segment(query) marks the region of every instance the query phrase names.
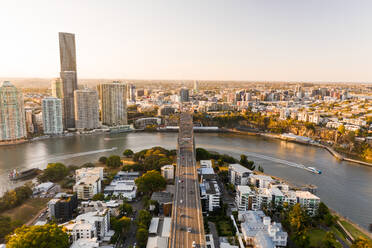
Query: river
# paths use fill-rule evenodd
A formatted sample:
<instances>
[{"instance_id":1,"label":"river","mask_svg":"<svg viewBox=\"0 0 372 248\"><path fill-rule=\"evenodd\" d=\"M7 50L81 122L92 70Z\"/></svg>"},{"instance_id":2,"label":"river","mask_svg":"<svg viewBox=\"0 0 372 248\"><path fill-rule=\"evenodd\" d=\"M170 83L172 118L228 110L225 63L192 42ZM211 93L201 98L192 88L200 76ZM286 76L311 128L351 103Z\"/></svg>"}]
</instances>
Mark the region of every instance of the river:
<instances>
[{"instance_id":1,"label":"river","mask_svg":"<svg viewBox=\"0 0 372 248\"><path fill-rule=\"evenodd\" d=\"M324 149L274 139L252 136L245 136L237 134L196 133L196 146L231 155L237 158L243 153L247 155L250 160L254 160L257 166L261 165L266 173L277 176L297 185L312 184L318 186L317 195L329 206L366 229L372 221L372 167L365 166L338 160L332 156ZM50 162L61 162L67 165L81 165L86 162L96 162L100 156L107 156L113 154L121 154L127 148L137 151L154 146L162 146L168 149L175 149L177 138L177 133L124 133L120 134L104 134L75 136L60 138L54 138L16 145L0 147L0 192L19 185L10 183L6 176L11 169L38 167L42 169ZM322 175L318 175L292 166L297 164L315 167L323 171Z\"/></svg>"}]
</instances>

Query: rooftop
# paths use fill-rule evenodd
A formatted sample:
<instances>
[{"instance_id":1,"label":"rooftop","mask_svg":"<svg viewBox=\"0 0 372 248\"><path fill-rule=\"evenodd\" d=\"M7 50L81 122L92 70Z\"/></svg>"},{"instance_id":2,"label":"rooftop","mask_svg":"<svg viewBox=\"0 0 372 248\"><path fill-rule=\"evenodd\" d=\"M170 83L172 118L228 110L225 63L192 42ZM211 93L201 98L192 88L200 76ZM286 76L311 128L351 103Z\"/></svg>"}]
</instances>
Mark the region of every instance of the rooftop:
<instances>
[{"instance_id":1,"label":"rooftop","mask_svg":"<svg viewBox=\"0 0 372 248\"><path fill-rule=\"evenodd\" d=\"M239 164L231 164L230 163L229 168L231 168L235 171L239 173L243 173L247 172L252 173L252 171Z\"/></svg>"}]
</instances>

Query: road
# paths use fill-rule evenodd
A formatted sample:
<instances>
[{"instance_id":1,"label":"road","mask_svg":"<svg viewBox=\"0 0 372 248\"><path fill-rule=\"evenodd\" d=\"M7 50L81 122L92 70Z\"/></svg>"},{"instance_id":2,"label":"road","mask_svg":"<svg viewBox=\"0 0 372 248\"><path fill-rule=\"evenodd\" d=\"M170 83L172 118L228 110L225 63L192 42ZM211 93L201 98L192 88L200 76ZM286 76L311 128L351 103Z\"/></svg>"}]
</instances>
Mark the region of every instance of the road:
<instances>
[{"instance_id":1,"label":"road","mask_svg":"<svg viewBox=\"0 0 372 248\"><path fill-rule=\"evenodd\" d=\"M169 241L169 248L189 248L196 247L205 248L205 238L199 188L198 177L196 165L194 146L193 124L191 114L187 112L182 112L180 116L180 127L178 141L176 174L174 202L172 212L172 224L171 235Z\"/></svg>"}]
</instances>

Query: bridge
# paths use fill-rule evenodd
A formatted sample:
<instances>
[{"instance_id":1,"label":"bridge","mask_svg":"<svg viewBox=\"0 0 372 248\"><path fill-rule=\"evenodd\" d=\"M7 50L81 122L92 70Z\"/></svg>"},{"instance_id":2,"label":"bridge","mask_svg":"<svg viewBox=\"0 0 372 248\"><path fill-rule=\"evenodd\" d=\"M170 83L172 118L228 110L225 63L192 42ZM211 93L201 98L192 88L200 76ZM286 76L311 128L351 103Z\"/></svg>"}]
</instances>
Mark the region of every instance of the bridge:
<instances>
[{"instance_id":1,"label":"bridge","mask_svg":"<svg viewBox=\"0 0 372 248\"><path fill-rule=\"evenodd\" d=\"M192 114L183 111L180 115L179 131L177 151L177 163L175 179L175 195L173 204L171 233L168 245L169 248L192 248L194 247L205 248L205 238L203 221L201 205L197 170L196 167L195 151Z\"/></svg>"}]
</instances>

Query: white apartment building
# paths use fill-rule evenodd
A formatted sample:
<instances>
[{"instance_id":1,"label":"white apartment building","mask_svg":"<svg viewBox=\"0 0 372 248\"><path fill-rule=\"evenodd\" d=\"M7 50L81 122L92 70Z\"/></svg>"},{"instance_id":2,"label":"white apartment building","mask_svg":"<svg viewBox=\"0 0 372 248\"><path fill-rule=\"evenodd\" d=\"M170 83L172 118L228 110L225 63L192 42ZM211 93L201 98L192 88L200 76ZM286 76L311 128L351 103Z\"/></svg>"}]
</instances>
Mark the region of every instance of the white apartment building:
<instances>
[{"instance_id":1,"label":"white apartment building","mask_svg":"<svg viewBox=\"0 0 372 248\"><path fill-rule=\"evenodd\" d=\"M249 183L254 186L258 188L267 188L271 185L270 184L274 182L274 181L270 176L262 175L251 174L249 178Z\"/></svg>"},{"instance_id":2,"label":"white apartment building","mask_svg":"<svg viewBox=\"0 0 372 248\"><path fill-rule=\"evenodd\" d=\"M202 204L207 211L213 211L219 208L220 208L220 203L221 193L218 185L216 181L206 180L200 184L200 192L201 196Z\"/></svg>"},{"instance_id":3,"label":"white apartment building","mask_svg":"<svg viewBox=\"0 0 372 248\"><path fill-rule=\"evenodd\" d=\"M249 178L252 173L252 171L239 164L230 164L229 167L228 172L229 182L234 185L248 185L249 181Z\"/></svg>"},{"instance_id":4,"label":"white apartment building","mask_svg":"<svg viewBox=\"0 0 372 248\"><path fill-rule=\"evenodd\" d=\"M309 122L311 122L317 125L319 125L321 123L322 119L318 113L314 113L310 115L309 116Z\"/></svg>"},{"instance_id":5,"label":"white apartment building","mask_svg":"<svg viewBox=\"0 0 372 248\"><path fill-rule=\"evenodd\" d=\"M85 200L91 199L94 195L100 192L101 192L101 180L99 176L97 175L93 175L85 177L82 178L78 181L76 183L73 187L73 191L77 193L77 195L78 199Z\"/></svg>"},{"instance_id":6,"label":"white apartment building","mask_svg":"<svg viewBox=\"0 0 372 248\"><path fill-rule=\"evenodd\" d=\"M110 209L105 209L100 211L89 212L78 216L73 220L68 222L61 225L66 231L70 236L72 242L74 243L81 239L86 240L94 241L93 238L100 242L105 241L109 241L113 235L115 231L110 230Z\"/></svg>"},{"instance_id":7,"label":"white apartment building","mask_svg":"<svg viewBox=\"0 0 372 248\"><path fill-rule=\"evenodd\" d=\"M320 198L311 193L307 191L295 191L296 196L297 200L297 203L300 203L301 206L305 208L307 212L310 216L314 216L316 213L318 209L320 201Z\"/></svg>"},{"instance_id":8,"label":"white apartment building","mask_svg":"<svg viewBox=\"0 0 372 248\"><path fill-rule=\"evenodd\" d=\"M103 180L103 176L104 168L102 167L89 167L87 168L82 168L75 171L76 182L77 181L81 180L80 179L94 175L97 176L99 176L100 179Z\"/></svg>"},{"instance_id":9,"label":"white apartment building","mask_svg":"<svg viewBox=\"0 0 372 248\"><path fill-rule=\"evenodd\" d=\"M236 193L235 202L237 207L239 211L247 211L252 209L252 205L255 197L255 192L251 190L252 189L248 186L244 185L238 185L236 188Z\"/></svg>"},{"instance_id":10,"label":"white apartment building","mask_svg":"<svg viewBox=\"0 0 372 248\"><path fill-rule=\"evenodd\" d=\"M161 175L167 180L173 180L174 178L174 166L172 165L163 165L165 166L161 167Z\"/></svg>"},{"instance_id":11,"label":"white apartment building","mask_svg":"<svg viewBox=\"0 0 372 248\"><path fill-rule=\"evenodd\" d=\"M63 112L62 104L62 100L57 98L49 97L42 99L42 112L43 126L44 134L62 134L63 132L63 119L62 110Z\"/></svg>"},{"instance_id":12,"label":"white apartment building","mask_svg":"<svg viewBox=\"0 0 372 248\"><path fill-rule=\"evenodd\" d=\"M200 160L200 167L203 168L212 168L212 161L210 160Z\"/></svg>"},{"instance_id":13,"label":"white apartment building","mask_svg":"<svg viewBox=\"0 0 372 248\"><path fill-rule=\"evenodd\" d=\"M119 197L123 199L127 199L128 201L132 201L136 196L137 191L137 187L135 184L134 180L132 180L118 179L111 182L111 184L105 187L104 192L105 196L112 195Z\"/></svg>"},{"instance_id":14,"label":"white apartment building","mask_svg":"<svg viewBox=\"0 0 372 248\"><path fill-rule=\"evenodd\" d=\"M254 246L254 247L267 248L285 247L287 244L288 233L284 232L280 223L272 222L271 221L270 217L266 216L262 211L239 211L238 219L243 223L241 224L242 238L245 240L246 244Z\"/></svg>"}]
</instances>

